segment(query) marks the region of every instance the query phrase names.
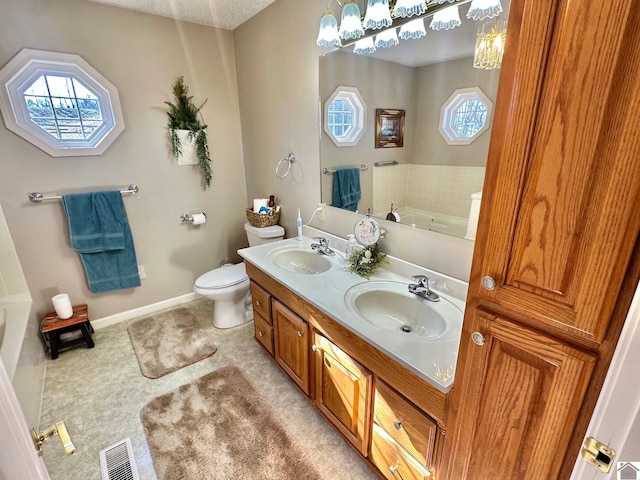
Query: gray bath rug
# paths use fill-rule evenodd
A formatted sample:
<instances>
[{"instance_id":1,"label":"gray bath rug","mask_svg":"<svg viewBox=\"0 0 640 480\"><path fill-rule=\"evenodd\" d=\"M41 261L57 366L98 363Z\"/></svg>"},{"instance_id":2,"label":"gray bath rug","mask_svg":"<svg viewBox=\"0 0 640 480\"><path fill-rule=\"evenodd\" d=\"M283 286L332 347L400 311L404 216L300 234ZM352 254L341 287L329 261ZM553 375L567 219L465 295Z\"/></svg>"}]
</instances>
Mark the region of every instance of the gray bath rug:
<instances>
[{"instance_id":1,"label":"gray bath rug","mask_svg":"<svg viewBox=\"0 0 640 480\"><path fill-rule=\"evenodd\" d=\"M320 480L321 476L310 463L306 455L275 420L266 404L237 367L232 366L222 368L154 399L142 408L141 416L158 480L201 480L205 479L236 480L300 480Z\"/></svg>"},{"instance_id":2,"label":"gray bath rug","mask_svg":"<svg viewBox=\"0 0 640 480\"><path fill-rule=\"evenodd\" d=\"M210 356L216 352L217 348L208 336L199 326L197 320L187 308L178 308L146 317L134 323L128 327L128 333L142 373L146 377L153 379L158 378L172 372Z\"/></svg>"}]
</instances>

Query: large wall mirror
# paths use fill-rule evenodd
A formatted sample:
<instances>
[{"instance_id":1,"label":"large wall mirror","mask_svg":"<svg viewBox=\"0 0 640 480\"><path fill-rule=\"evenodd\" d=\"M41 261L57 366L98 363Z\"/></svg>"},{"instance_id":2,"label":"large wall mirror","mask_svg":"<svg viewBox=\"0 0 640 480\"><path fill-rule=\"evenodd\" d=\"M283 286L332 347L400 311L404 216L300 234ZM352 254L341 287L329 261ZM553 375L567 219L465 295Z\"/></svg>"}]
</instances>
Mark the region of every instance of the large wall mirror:
<instances>
[{"instance_id":1,"label":"large wall mirror","mask_svg":"<svg viewBox=\"0 0 640 480\"><path fill-rule=\"evenodd\" d=\"M474 68L474 53L478 31L497 20L507 22L510 0L502 0L503 11L497 18L475 21L466 17L470 3L459 6L461 25L451 30L435 31L429 28L431 17L425 17L426 37L401 41L396 47L380 48L370 55L356 55L350 46L325 54L319 58L320 104L324 103L335 91L338 86L356 87L366 105L365 132L357 145L338 148L323 130L321 139L322 201L332 205L333 171L347 167L360 167L360 182L361 198L357 206L360 213L370 212L374 217L389 218L393 203L393 217L402 223L464 238L474 239L475 225L468 226L470 213L477 209L482 190L490 137L492 114L501 69ZM403 146L398 148L376 148L376 109L405 110ZM451 126L463 135L466 130L471 131L469 141L451 142L442 132L443 114L459 123ZM480 92L468 99L460 97L460 92Z\"/></svg>"}]
</instances>

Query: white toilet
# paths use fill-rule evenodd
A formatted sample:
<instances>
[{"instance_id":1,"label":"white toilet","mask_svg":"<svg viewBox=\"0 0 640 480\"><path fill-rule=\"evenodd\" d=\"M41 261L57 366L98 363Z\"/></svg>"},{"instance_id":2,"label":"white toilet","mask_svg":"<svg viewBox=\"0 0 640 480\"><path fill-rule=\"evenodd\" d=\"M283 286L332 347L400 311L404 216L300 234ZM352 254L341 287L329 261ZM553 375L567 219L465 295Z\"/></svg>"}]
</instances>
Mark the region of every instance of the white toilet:
<instances>
[{"instance_id":1,"label":"white toilet","mask_svg":"<svg viewBox=\"0 0 640 480\"><path fill-rule=\"evenodd\" d=\"M250 297L250 282L245 270L245 266L243 262L236 264L228 264L201 275L194 284L193 291L198 294L214 301L213 320L213 325L218 328L231 328L245 323L253 319L253 315ZM279 225L260 228L245 223L249 246L255 246L282 240L286 231Z\"/></svg>"}]
</instances>

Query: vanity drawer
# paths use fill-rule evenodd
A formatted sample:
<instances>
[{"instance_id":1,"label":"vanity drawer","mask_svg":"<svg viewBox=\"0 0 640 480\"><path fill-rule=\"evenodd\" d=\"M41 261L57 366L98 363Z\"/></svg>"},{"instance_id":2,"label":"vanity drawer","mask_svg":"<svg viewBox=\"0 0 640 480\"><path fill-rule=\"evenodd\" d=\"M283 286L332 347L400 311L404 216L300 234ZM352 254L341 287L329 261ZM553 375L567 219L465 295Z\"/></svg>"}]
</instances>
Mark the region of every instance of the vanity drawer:
<instances>
[{"instance_id":1,"label":"vanity drawer","mask_svg":"<svg viewBox=\"0 0 640 480\"><path fill-rule=\"evenodd\" d=\"M254 314L256 313L262 317L268 324L272 325L271 314L271 309L270 294L256 283L251 280L251 290L252 302Z\"/></svg>"},{"instance_id":2,"label":"vanity drawer","mask_svg":"<svg viewBox=\"0 0 640 480\"><path fill-rule=\"evenodd\" d=\"M379 426L374 423L372 433L371 455L370 459L388 480L424 480L431 479L431 473L425 467L420 464L405 450L398 444Z\"/></svg>"},{"instance_id":3,"label":"vanity drawer","mask_svg":"<svg viewBox=\"0 0 640 480\"><path fill-rule=\"evenodd\" d=\"M430 417L417 408L407 400L384 383L379 378L376 383L374 406L374 421L391 437L424 466L427 467L431 466L437 431L437 423Z\"/></svg>"},{"instance_id":4,"label":"vanity drawer","mask_svg":"<svg viewBox=\"0 0 640 480\"><path fill-rule=\"evenodd\" d=\"M254 321L255 337L258 342L273 356L274 352L273 339L273 329L269 323L265 321L262 317L254 313Z\"/></svg>"}]
</instances>

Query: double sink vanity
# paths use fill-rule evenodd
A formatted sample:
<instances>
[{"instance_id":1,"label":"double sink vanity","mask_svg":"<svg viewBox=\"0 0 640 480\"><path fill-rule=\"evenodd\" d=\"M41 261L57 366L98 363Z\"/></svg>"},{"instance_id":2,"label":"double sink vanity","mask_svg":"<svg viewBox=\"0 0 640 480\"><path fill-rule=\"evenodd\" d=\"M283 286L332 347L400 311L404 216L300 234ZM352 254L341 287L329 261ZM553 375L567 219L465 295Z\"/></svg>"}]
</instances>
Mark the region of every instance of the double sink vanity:
<instances>
[{"instance_id":1,"label":"double sink vanity","mask_svg":"<svg viewBox=\"0 0 640 480\"><path fill-rule=\"evenodd\" d=\"M305 226L306 237L300 241L295 238L240 250L251 284L256 340L287 374L309 400L382 478L413 479L437 478L446 430L448 395L452 385L461 330L467 283L391 257L387 265L366 279L349 272L343 253L345 241L337 237ZM432 302L409 289L419 274L430 278L428 285L438 299ZM326 237L335 255L326 255L312 250L313 236Z\"/></svg>"}]
</instances>

